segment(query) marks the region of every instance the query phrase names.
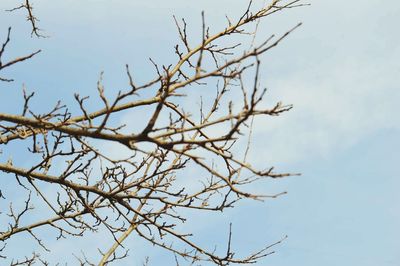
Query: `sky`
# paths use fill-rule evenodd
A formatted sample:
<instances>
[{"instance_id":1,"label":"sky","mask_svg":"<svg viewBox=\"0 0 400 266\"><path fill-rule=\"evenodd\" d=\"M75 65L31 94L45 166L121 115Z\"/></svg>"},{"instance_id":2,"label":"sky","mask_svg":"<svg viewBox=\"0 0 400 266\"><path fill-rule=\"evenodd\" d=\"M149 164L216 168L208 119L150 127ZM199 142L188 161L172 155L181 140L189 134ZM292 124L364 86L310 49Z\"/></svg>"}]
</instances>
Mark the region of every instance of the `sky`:
<instances>
[{"instance_id":1,"label":"sky","mask_svg":"<svg viewBox=\"0 0 400 266\"><path fill-rule=\"evenodd\" d=\"M239 253L272 243L287 235L287 239L273 250L277 252L256 264L277 266L400 265L400 183L398 169L400 154L400 121L396 104L400 98L400 36L398 32L400 13L400 3L394 0L382 1L310 0L311 6L286 11L263 21L259 27L258 40L273 33L281 34L300 22L304 24L274 50L262 57L262 80L268 87L267 102L280 101L294 105L294 109L279 118L255 120L253 144L249 158L256 166L273 165L283 172L301 172L301 176L267 182L265 186L254 188L271 194L287 191L287 195L264 202L245 201L220 216L206 217L192 222L190 229L198 233L200 242L212 246L226 236L229 222L233 222L233 244ZM224 15L238 16L246 5L246 1L233 0L171 1L84 0L52 1L33 1L40 26L49 37L44 39L29 38L29 25L23 18L23 13L0 13L0 38L5 39L7 26L13 26L12 41L8 54L9 58L39 49L44 51L33 60L16 66L1 74L15 78L14 83L0 83L0 112L15 113L20 102L20 89L23 85L37 92L35 103L37 110L61 98L65 103L72 103L75 91L85 95L94 95L99 72L104 71L105 88L118 88L126 85L125 64L129 62L138 80L144 81L153 75L148 56L161 63L174 62L173 47L177 39L172 16L186 17L195 34L201 26L200 13L204 9L208 23L216 30L225 27ZM127 239L133 255L131 259L117 265L140 265L146 255L150 255L150 265L163 265L167 255L135 239ZM45 256L55 263L67 249L82 249L91 254L95 252L90 245L71 242L56 242L49 237L49 241L55 250ZM0 10L15 7L15 1L1 0ZM98 243L106 238L100 236L93 238L90 243ZM18 242L29 249L30 242ZM4 101L12 97L15 101Z\"/></svg>"}]
</instances>

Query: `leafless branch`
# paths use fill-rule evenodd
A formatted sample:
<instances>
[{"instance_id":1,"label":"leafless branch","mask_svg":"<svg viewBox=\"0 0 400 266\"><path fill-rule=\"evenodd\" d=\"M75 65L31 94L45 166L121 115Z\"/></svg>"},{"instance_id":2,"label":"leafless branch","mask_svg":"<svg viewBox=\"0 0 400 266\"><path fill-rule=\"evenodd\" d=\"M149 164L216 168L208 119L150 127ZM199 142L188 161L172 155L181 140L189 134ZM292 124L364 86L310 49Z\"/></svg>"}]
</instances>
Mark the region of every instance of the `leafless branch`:
<instances>
[{"instance_id":1,"label":"leafless branch","mask_svg":"<svg viewBox=\"0 0 400 266\"><path fill-rule=\"evenodd\" d=\"M279 102L266 108L262 103L266 92L260 85L262 55L269 52L302 24L297 25L279 37L271 36L259 44L255 43L253 26L257 27L260 20L279 11L304 5L297 1L289 2L274 0L268 5L256 10L251 1L240 19L228 18L227 26L213 34L204 13L201 14L201 41L196 46L189 38L187 20L174 18L178 31L179 40L183 49L177 44L174 50L178 57L177 62L168 66L160 65L151 60L156 70L153 78L145 84L136 84L130 69L126 65L127 89L119 91L112 97L107 96L101 75L97 84L98 102L102 107L92 112L88 110L86 102L90 98L75 94L77 108L72 109L59 102L47 111L39 113L33 110L30 103L35 95L24 88L22 111L18 114L0 112L0 144L4 149L1 154L10 158L0 163L3 180L14 180L21 192L27 195L21 209L11 204L8 213L2 213L9 221L8 225L0 229L0 240L6 242L19 234L29 235L45 250L49 250L38 229L44 227L58 232L58 240L67 237L83 237L88 232L108 232L114 240L112 244L100 248L101 260L98 265L105 265L129 256L125 241L129 237L138 237L174 254L178 266L180 258L192 262L207 261L217 265L250 264L273 253L272 248L282 240L244 257L238 257L234 251L233 231L230 225L226 251L222 255L214 250L209 250L198 244L190 232L182 234L181 225L188 219L181 210L189 209L201 212L221 212L244 199L262 200L277 197L287 192L270 195L253 194L249 184L268 178L283 178L294 174L275 172L272 166L265 169L254 168L248 160L254 117L277 117L293 107ZM2 63L3 54L10 41L10 28L0 51L0 70L29 59L40 51ZM27 147L23 154L32 162L30 166L17 165L12 158L14 144ZM37 222L25 223L24 218L35 212L32 201L41 203L49 212ZM27 9L33 35L40 36L30 1L26 0L22 5L11 10ZM139 122L135 129L129 131L119 122L119 114L128 113ZM246 50L243 43L220 44L232 35L250 36L250 45ZM36 253L16 262L11 265L30 265L36 262L46 263ZM115 157L99 142L112 145L117 149L127 149L127 156ZM81 265L94 265L84 254L77 259ZM199 101L199 108L185 106L186 99ZM138 111L145 107L149 115L146 121ZM2 186L0 198L7 199L7 194ZM195 98L200 89L204 92L200 99ZM44 192L47 187L52 187L52 193ZM146 89L145 98L138 94ZM246 82L251 76L253 83ZM11 81L2 77L1 81ZM238 152L238 147L245 152Z\"/></svg>"}]
</instances>

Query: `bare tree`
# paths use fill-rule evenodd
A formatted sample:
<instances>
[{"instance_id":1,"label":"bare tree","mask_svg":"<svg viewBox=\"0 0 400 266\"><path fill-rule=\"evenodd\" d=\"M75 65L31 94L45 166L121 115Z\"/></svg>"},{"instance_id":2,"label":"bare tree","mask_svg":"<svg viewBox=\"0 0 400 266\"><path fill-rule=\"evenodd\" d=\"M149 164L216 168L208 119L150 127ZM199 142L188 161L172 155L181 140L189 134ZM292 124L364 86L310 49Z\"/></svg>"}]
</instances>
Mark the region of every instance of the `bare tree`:
<instances>
[{"instance_id":1,"label":"bare tree","mask_svg":"<svg viewBox=\"0 0 400 266\"><path fill-rule=\"evenodd\" d=\"M217 265L242 264L254 263L273 252L271 248L281 240L243 257L236 256L231 243L232 232L229 228L226 251L222 253L207 249L196 243L196 237L189 232L181 233L180 226L187 218L182 210L191 209L201 212L221 212L243 199L261 200L281 195L259 195L245 189L248 185L261 179L286 177L291 174L274 172L272 167L265 169L255 169L247 160L251 138L252 121L255 116L278 116L292 107L278 103L266 109L260 106L266 91L259 85L260 56L275 47L300 24L278 37L271 36L256 45L254 39L259 21L280 11L304 5L297 0L290 2L275 0L257 9L251 1L242 16L236 19L227 18L227 25L213 34L202 13L202 41L194 47L187 33L187 21L174 18L181 43L174 47L178 61L170 65L160 65L154 62L155 77L144 84L137 84L127 64L126 69L128 89L118 91L114 97L106 96L101 76L97 85L99 100L103 107L91 112L87 106L88 98L75 93L77 112L59 101L45 113L37 113L29 106L34 94L23 90L23 103L20 114L0 113L0 133L1 157L10 159L0 161L1 181L0 197L5 200L9 191L19 189L19 202L11 202L6 210L3 203L0 215L9 222L0 226L0 238L4 244L0 256L7 258L7 241L20 234L36 239L39 249L34 255L24 254L25 259L12 258L11 265L30 265L36 262L47 265L39 250L49 250L39 229L43 227L57 231L61 242L64 237L80 239L88 233L106 231L113 236L114 243L100 248L102 260L95 262L83 255L78 259L81 265L104 265L129 256L123 241L128 237L137 237L147 240L155 246L169 251L175 255L177 265L183 261L187 263L210 262ZM10 27L0 51L0 71L37 55L37 51L4 63L3 58L11 39ZM143 123L138 122L134 130L130 130L120 123L120 115L128 112L134 117L145 107L150 117ZM12 11L25 10L34 36L42 36L30 2L26 0ZM195 96L194 91L206 88L208 97L201 98L198 110L182 108L184 100ZM22 221L35 212L32 201L45 207L53 214L28 224ZM33 163L28 168L16 165L11 156L25 146L26 157ZM128 156L118 158L111 156L103 144L110 144L126 149ZM248 48L244 49L242 44L229 42L232 35L250 36ZM4 181L14 177L19 188L3 186ZM2 82L11 82L12 78L0 77ZM253 82L246 81L251 73ZM50 187L53 193L43 192Z\"/></svg>"}]
</instances>

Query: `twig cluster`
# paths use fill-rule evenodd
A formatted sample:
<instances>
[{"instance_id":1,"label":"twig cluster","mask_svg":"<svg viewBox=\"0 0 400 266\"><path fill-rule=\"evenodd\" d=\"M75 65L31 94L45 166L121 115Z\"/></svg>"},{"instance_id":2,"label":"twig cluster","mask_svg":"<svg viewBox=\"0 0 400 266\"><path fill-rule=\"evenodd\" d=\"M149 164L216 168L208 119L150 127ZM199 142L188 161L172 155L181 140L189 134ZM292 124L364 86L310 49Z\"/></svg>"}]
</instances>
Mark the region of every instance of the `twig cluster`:
<instances>
[{"instance_id":1,"label":"twig cluster","mask_svg":"<svg viewBox=\"0 0 400 266\"><path fill-rule=\"evenodd\" d=\"M33 12L33 7L30 1L28 0L23 0L21 4L18 6L14 8L6 10L9 12L13 12L19 10L25 10L27 13L26 20L30 23L31 27L31 36L41 37L45 37L41 32L42 30L37 26L37 22L39 21Z\"/></svg>"},{"instance_id":2,"label":"twig cluster","mask_svg":"<svg viewBox=\"0 0 400 266\"><path fill-rule=\"evenodd\" d=\"M278 11L301 5L296 1L282 3L278 0L273 0L270 4L254 11L252 2L238 20L228 19L226 28L212 35L202 13L202 41L196 46L192 46L188 36L186 21L175 19L181 43L174 47L178 59L176 64L164 66L153 62L156 73L154 79L144 84L137 85L128 66L126 70L129 87L118 92L114 98L106 96L101 77L97 85L98 97L104 107L94 111L88 110L87 105L89 98L76 94L75 99L81 113L74 113L59 101L49 112L39 113L32 111L30 103L35 94L23 91L23 104L20 114L0 113L0 145L4 147L3 156L7 155L5 151L15 143L25 145L33 165L27 168L16 165L12 158L0 163L2 179L14 177L27 196L21 209L10 205L8 211L0 214L8 217L9 224L0 228L0 239L5 243L17 234L28 234L45 250L49 249L36 230L42 227L51 228L58 232L58 238L85 236L85 232L97 232L105 229L115 238L114 244L100 251L102 258L98 265L104 265L128 256L128 252L118 252L126 248L123 243L129 235L135 235L175 254L178 266L181 259L191 262L206 261L220 265L253 263L274 252L270 249L280 241L244 257L237 257L233 251L230 231L226 252L221 254L198 245L191 233L181 233L179 227L187 218L182 214L181 209L192 209L200 211L220 212L232 207L241 199L261 200L279 195L257 195L246 190L246 185L264 178L281 178L291 174L274 173L273 168L258 170L246 161L247 149L244 157L238 156L234 149L250 126L249 122L256 116L277 116L291 109L290 105L277 104L269 108L260 107L266 90L259 87L260 56L275 47L300 24L279 37L271 36L259 45L254 45L242 52L238 52L240 43L223 46L219 44L232 35L253 35L248 26ZM211 84L216 84L216 92L207 93L207 99L202 98L197 117L192 109L188 111L182 105L195 89L209 90ZM34 211L32 196L38 197L53 215L30 224L24 224L22 219ZM143 107L151 113L143 126L136 126L134 131L127 130L124 125L118 124L118 114L129 113L133 121L142 119L140 111ZM113 143L114 147L130 151L124 158L113 157L99 143ZM17 9L28 9L33 34L38 35L36 21L28 0ZM34 56L36 52L0 65L0 70ZM0 52L0 59L10 39L10 30ZM94 263L84 256L78 259L82 265ZM26 264L39 259L38 254L26 258ZM253 72L253 83L249 85L244 78ZM44 188L52 186L53 194L44 193ZM3 185L0 197L8 196ZM189 185L200 181L202 186ZM197 170L188 173L188 168Z\"/></svg>"}]
</instances>

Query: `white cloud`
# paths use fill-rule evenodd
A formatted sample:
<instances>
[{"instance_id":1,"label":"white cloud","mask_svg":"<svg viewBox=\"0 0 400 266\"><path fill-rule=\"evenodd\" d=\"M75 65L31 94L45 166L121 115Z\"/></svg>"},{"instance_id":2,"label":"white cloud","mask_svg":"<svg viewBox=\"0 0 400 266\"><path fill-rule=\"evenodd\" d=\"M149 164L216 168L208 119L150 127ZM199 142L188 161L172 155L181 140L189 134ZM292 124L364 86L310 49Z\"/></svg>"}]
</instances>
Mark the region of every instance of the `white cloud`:
<instances>
[{"instance_id":1,"label":"white cloud","mask_svg":"<svg viewBox=\"0 0 400 266\"><path fill-rule=\"evenodd\" d=\"M399 49L385 53L384 57L370 61L367 55L349 55L345 57L336 57L298 72L294 75L290 75L270 81L272 89L271 98L294 104L295 108L279 118L258 119L256 125L256 142L264 145L257 145L257 158L275 163L280 161L293 162L306 160L311 156L327 156L344 149L375 133L380 130L400 128L399 119L394 112L400 95L396 63L400 57ZM259 156L260 152L263 156Z\"/></svg>"}]
</instances>

